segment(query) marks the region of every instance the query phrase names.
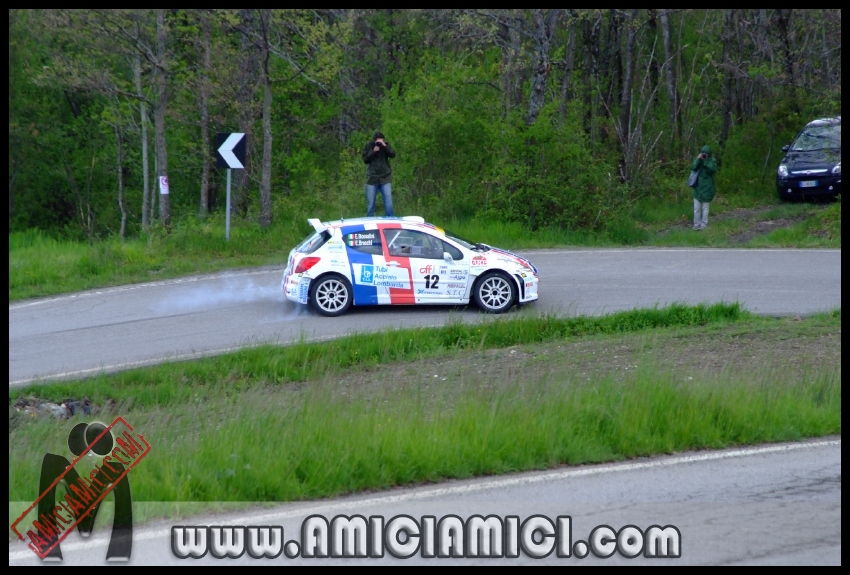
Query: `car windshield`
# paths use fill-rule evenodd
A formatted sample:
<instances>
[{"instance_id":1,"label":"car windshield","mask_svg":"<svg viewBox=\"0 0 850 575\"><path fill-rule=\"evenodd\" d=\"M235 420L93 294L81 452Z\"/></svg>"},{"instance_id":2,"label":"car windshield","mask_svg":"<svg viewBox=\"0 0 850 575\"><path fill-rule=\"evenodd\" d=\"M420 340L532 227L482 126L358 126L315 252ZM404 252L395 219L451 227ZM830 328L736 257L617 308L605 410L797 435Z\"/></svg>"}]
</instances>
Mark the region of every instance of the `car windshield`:
<instances>
[{"instance_id":1,"label":"car windshield","mask_svg":"<svg viewBox=\"0 0 850 575\"><path fill-rule=\"evenodd\" d=\"M841 148L841 129L840 125L831 125L829 126L815 126L804 130L793 143L792 151L811 151L824 149Z\"/></svg>"},{"instance_id":2,"label":"car windshield","mask_svg":"<svg viewBox=\"0 0 850 575\"><path fill-rule=\"evenodd\" d=\"M448 230L444 230L446 237L460 244L464 247L468 249L473 249L473 250L478 248L478 244L462 237Z\"/></svg>"}]
</instances>

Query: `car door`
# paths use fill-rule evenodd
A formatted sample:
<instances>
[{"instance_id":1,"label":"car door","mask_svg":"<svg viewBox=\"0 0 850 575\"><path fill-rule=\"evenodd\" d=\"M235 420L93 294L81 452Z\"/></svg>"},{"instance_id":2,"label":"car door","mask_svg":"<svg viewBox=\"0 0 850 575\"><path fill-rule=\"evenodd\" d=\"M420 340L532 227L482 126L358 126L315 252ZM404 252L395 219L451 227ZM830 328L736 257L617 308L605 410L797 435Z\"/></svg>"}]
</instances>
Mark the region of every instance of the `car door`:
<instances>
[{"instance_id":1,"label":"car door","mask_svg":"<svg viewBox=\"0 0 850 575\"><path fill-rule=\"evenodd\" d=\"M464 301L468 278L468 268L463 260L462 252L436 236L419 230L401 229L403 230L386 230L385 235L387 250L385 257L388 262L395 261L409 269L412 279L413 303L460 303ZM447 250L455 256L445 257Z\"/></svg>"},{"instance_id":2,"label":"car door","mask_svg":"<svg viewBox=\"0 0 850 575\"><path fill-rule=\"evenodd\" d=\"M470 261L461 249L447 240L441 240L444 253L449 255L449 259L445 259L439 269L442 282L444 280L446 303L467 303L469 299L470 283Z\"/></svg>"},{"instance_id":3,"label":"car door","mask_svg":"<svg viewBox=\"0 0 850 575\"><path fill-rule=\"evenodd\" d=\"M368 229L365 225L348 226L343 231L341 244L345 246L346 258L350 267L350 273L354 295L354 301L356 305L377 305L390 303L390 298L387 287L386 274L382 271L386 264L383 253L383 249L380 231L372 224Z\"/></svg>"}]
</instances>

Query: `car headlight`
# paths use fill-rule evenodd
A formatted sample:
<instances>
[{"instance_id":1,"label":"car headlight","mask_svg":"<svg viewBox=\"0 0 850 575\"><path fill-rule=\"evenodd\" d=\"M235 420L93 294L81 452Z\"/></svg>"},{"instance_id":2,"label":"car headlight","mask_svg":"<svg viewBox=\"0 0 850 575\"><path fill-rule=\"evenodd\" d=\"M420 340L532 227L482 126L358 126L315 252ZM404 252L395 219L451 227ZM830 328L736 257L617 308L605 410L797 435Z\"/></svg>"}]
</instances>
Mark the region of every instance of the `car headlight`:
<instances>
[{"instance_id":1,"label":"car headlight","mask_svg":"<svg viewBox=\"0 0 850 575\"><path fill-rule=\"evenodd\" d=\"M833 175L840 175L841 173L841 163L839 162L831 171Z\"/></svg>"},{"instance_id":2,"label":"car headlight","mask_svg":"<svg viewBox=\"0 0 850 575\"><path fill-rule=\"evenodd\" d=\"M783 164L780 164L778 168L778 172L777 173L780 178L786 178L788 175L788 170L787 165Z\"/></svg>"}]
</instances>

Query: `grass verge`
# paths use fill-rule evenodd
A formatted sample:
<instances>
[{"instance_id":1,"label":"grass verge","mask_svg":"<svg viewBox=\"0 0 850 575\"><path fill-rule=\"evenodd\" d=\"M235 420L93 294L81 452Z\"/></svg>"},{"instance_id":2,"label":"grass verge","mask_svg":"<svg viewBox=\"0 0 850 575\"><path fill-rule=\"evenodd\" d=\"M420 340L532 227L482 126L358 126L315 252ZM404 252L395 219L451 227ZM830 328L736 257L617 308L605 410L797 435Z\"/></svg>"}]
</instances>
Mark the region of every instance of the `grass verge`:
<instances>
[{"instance_id":1,"label":"grass verge","mask_svg":"<svg viewBox=\"0 0 850 575\"><path fill-rule=\"evenodd\" d=\"M841 431L840 312L808 319L749 318L730 305L725 315L715 312L714 321L695 321L641 328L637 313L598 318L597 326L552 330L548 339L501 322L472 327L473 345L458 345L462 338L449 337L441 347L399 360L381 357L284 386L237 367L215 381L186 380L187 395L171 398L167 406L132 394L116 409L149 439L154 451L132 474L135 501L280 501L322 497L368 489L582 463L598 462L662 453L835 434ZM10 500L34 499L41 452L66 453L67 430L77 421L22 420L10 409ZM337 342L316 345L313 361L320 363L340 354ZM510 338L488 337L494 347L483 350L477 334L493 327ZM415 330L447 334L464 326L450 326L441 330ZM365 336L367 348L385 335ZM156 379L156 370L140 370ZM813 348L828 355L812 357ZM29 391L51 392L53 386Z\"/></svg>"},{"instance_id":2,"label":"grass verge","mask_svg":"<svg viewBox=\"0 0 850 575\"><path fill-rule=\"evenodd\" d=\"M476 324L450 321L442 328L393 329L374 334L357 334L322 343L301 343L287 347L263 346L190 362L167 363L78 381L30 385L10 392L10 404L17 398L32 395L58 402L68 397L88 396L94 403L103 405L106 401L127 402L146 407L166 407L191 400L222 385L230 393L236 393L257 385L279 384L319 379L361 366L375 366L392 362L409 361L472 349L490 349L590 335L626 333L655 328L699 325L737 321L751 316L736 303L691 306L683 305L627 311L599 317L581 317L531 316L508 319L504 317Z\"/></svg>"}]
</instances>

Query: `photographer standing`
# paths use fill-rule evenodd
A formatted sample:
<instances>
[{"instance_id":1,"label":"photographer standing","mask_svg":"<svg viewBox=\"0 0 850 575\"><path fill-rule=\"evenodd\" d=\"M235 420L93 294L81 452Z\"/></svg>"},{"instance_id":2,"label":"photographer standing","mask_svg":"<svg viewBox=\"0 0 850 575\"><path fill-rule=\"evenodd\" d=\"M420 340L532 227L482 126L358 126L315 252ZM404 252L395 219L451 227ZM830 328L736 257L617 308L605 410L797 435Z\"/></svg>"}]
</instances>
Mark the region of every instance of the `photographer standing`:
<instances>
[{"instance_id":1,"label":"photographer standing","mask_svg":"<svg viewBox=\"0 0 850 575\"><path fill-rule=\"evenodd\" d=\"M694 230L698 231L706 228L708 222L709 204L714 198L716 192L715 187L714 177L717 170L717 164L715 160L712 156L711 148L706 144L692 164L691 171L698 171L698 178L696 184L692 187L694 202Z\"/></svg>"},{"instance_id":2,"label":"photographer standing","mask_svg":"<svg viewBox=\"0 0 850 575\"><path fill-rule=\"evenodd\" d=\"M379 189L383 199L386 217L394 217L392 202L391 187L391 176L392 170L389 163L389 158L394 158L397 152L385 141L384 136L381 132L376 132L372 141L365 145L362 156L363 160L367 165L366 174L367 179L366 183L367 217L374 217L376 193Z\"/></svg>"}]
</instances>

